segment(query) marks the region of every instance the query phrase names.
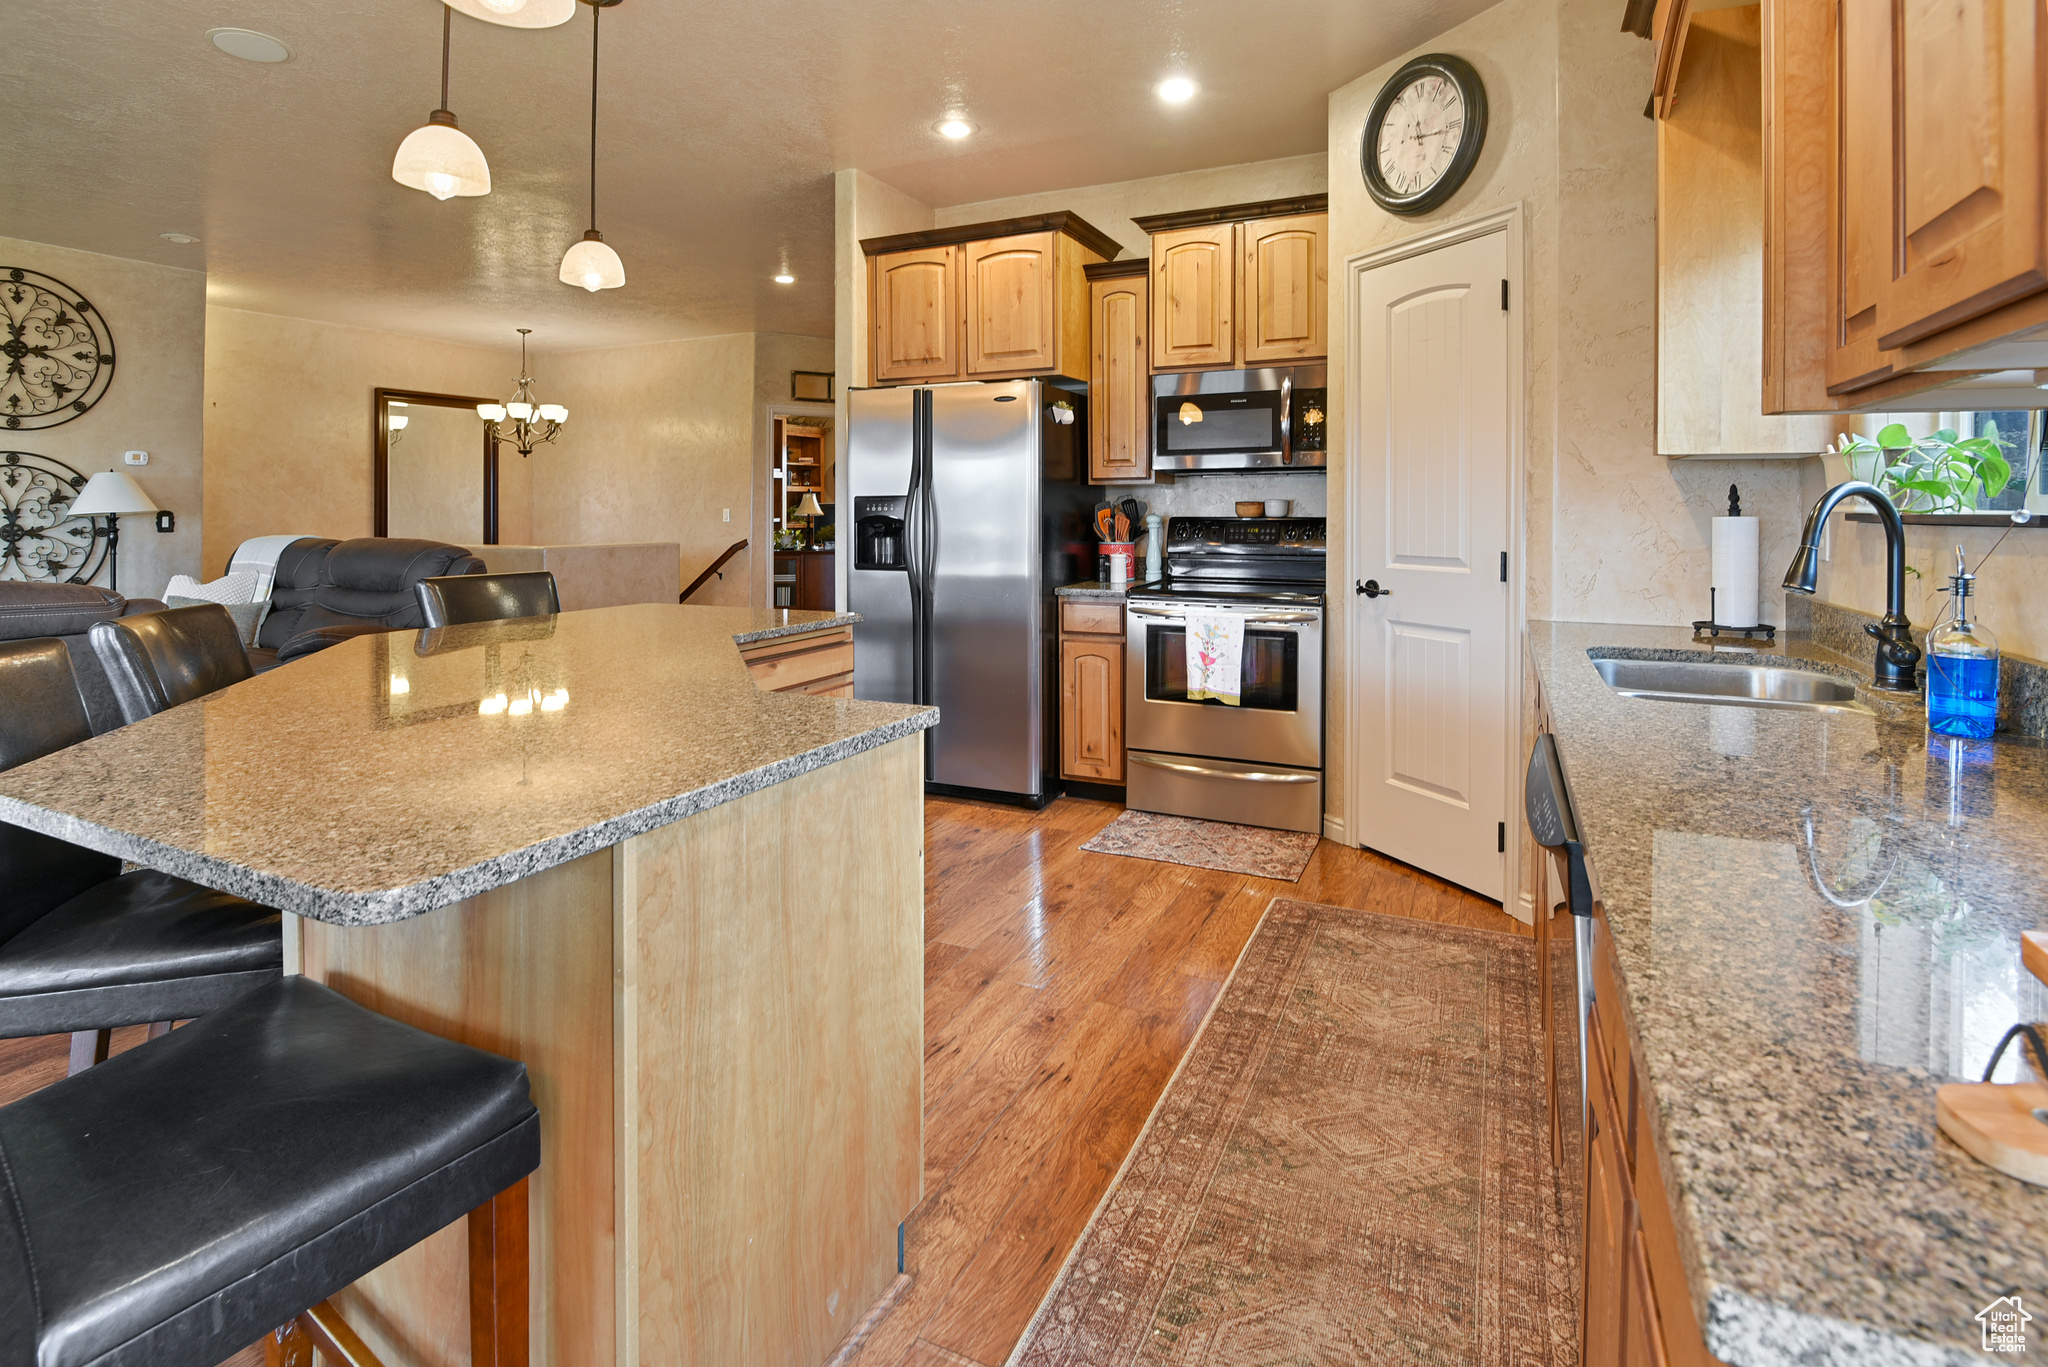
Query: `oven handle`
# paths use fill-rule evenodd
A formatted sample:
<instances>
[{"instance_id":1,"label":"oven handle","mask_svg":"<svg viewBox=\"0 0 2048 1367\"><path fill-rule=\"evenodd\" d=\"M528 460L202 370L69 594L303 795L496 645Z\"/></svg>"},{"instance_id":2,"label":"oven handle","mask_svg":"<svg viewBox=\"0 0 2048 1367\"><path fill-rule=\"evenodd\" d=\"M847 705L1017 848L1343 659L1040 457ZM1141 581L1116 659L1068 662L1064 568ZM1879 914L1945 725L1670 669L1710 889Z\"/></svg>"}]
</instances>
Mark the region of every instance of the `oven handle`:
<instances>
[{"instance_id":1,"label":"oven handle","mask_svg":"<svg viewBox=\"0 0 2048 1367\"><path fill-rule=\"evenodd\" d=\"M1312 610L1277 614L1244 615L1247 624L1275 624L1308 623L1320 620L1320 614ZM1127 604L1127 613L1136 616L1177 620L1183 620L1188 609L1172 608L1151 608Z\"/></svg>"},{"instance_id":2,"label":"oven handle","mask_svg":"<svg viewBox=\"0 0 2048 1367\"><path fill-rule=\"evenodd\" d=\"M1282 784L1304 784L1320 782L1321 774L1315 773L1223 770L1192 762L1170 760L1140 752L1127 752L1127 759L1132 763L1172 771L1203 776Z\"/></svg>"}]
</instances>

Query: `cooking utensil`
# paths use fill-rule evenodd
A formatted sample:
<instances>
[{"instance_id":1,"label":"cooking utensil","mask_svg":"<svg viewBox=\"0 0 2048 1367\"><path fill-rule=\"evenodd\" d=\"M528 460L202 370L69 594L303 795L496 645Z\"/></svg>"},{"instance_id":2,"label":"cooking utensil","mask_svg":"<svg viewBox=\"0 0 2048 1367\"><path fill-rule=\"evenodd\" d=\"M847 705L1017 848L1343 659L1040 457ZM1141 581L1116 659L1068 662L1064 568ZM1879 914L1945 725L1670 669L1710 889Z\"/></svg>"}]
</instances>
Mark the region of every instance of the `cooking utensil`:
<instances>
[{"instance_id":1,"label":"cooking utensil","mask_svg":"<svg viewBox=\"0 0 2048 1367\"><path fill-rule=\"evenodd\" d=\"M1099 540L1107 542L1114 540L1112 522L1114 513L1107 503L1098 506L1095 513L1095 523Z\"/></svg>"},{"instance_id":2,"label":"cooking utensil","mask_svg":"<svg viewBox=\"0 0 2048 1367\"><path fill-rule=\"evenodd\" d=\"M1118 512L1115 517L1116 539L1117 543L1127 543L1130 539L1130 520L1124 513Z\"/></svg>"},{"instance_id":3,"label":"cooking utensil","mask_svg":"<svg viewBox=\"0 0 2048 1367\"><path fill-rule=\"evenodd\" d=\"M1141 506L1135 498L1125 498L1118 507L1127 520L1127 524L1134 527L1142 524L1143 514Z\"/></svg>"}]
</instances>

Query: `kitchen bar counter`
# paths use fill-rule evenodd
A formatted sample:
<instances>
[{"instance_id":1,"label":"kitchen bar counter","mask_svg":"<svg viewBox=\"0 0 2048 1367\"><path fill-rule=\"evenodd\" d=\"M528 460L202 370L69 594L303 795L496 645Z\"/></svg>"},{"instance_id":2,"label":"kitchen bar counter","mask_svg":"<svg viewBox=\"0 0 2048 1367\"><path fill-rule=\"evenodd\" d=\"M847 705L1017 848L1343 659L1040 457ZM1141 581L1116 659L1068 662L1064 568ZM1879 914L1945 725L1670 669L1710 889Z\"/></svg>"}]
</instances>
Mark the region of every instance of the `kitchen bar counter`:
<instances>
[{"instance_id":1,"label":"kitchen bar counter","mask_svg":"<svg viewBox=\"0 0 2048 1367\"><path fill-rule=\"evenodd\" d=\"M736 647L856 621L833 613L638 604L511 622L364 637L0 776L0 818L307 917L343 925L386 922L452 903L935 724L934 709L762 692ZM543 699L524 715L483 711L484 700L532 689Z\"/></svg>"},{"instance_id":2,"label":"kitchen bar counter","mask_svg":"<svg viewBox=\"0 0 2048 1367\"><path fill-rule=\"evenodd\" d=\"M1681 629L1531 622L1530 646L1611 937L1625 1011L1635 1028L1652 1127L1708 1349L1734 1367L1981 1362L1976 1313L2001 1294L2048 1295L2048 1193L1985 1168L1936 1130L1936 1085L1977 1078L1998 1038L2013 1022L2048 1017L2041 988L2020 964L2019 932L2048 925L2048 748L2027 739L1954 743L1928 734L1921 711L1875 699L1885 716L1828 715L1633 699L1609 691L1586 652L1698 658L1710 651ZM1762 653L1868 679L1869 667L1797 641Z\"/></svg>"},{"instance_id":3,"label":"kitchen bar counter","mask_svg":"<svg viewBox=\"0 0 2048 1367\"><path fill-rule=\"evenodd\" d=\"M286 965L387 1015L526 1063L542 1125L542 1165L530 1185L531 1361L538 1367L682 1362L816 1367L897 1279L898 1228L922 1192L922 743L937 710L758 688L740 647L836 632L852 619L831 614L647 604L357 639L0 775L0 817L285 909ZM337 1305L385 1362L467 1362L466 1233L458 1221L336 1295Z\"/></svg>"}]
</instances>

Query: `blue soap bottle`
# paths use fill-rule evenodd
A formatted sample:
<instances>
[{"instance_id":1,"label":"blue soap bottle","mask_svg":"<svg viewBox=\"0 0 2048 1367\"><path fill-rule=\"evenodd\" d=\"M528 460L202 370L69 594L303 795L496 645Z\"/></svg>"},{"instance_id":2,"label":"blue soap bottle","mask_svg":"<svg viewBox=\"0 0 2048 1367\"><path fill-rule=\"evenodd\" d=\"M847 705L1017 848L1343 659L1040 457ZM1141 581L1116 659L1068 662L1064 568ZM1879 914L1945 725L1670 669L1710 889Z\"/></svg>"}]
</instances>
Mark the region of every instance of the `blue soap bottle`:
<instances>
[{"instance_id":1,"label":"blue soap bottle","mask_svg":"<svg viewBox=\"0 0 2048 1367\"><path fill-rule=\"evenodd\" d=\"M1999 679L1999 647L1991 631L1970 619L1968 602L1975 576L1966 571L1962 548L1958 547L1956 571L1951 580L1951 616L1926 637L1926 698L1929 729L1948 735L1978 739L1991 737L1997 724Z\"/></svg>"}]
</instances>

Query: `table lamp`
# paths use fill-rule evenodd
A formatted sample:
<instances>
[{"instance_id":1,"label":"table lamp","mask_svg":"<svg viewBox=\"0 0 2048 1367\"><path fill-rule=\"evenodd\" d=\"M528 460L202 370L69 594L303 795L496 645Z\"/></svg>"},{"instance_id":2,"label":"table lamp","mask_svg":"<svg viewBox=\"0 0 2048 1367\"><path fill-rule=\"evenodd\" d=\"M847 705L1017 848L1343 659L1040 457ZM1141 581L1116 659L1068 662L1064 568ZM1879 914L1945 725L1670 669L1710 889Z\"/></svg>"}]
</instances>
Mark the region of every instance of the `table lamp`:
<instances>
[{"instance_id":1,"label":"table lamp","mask_svg":"<svg viewBox=\"0 0 2048 1367\"><path fill-rule=\"evenodd\" d=\"M792 516L806 518L807 534L806 549L815 549L815 527L816 519L824 514L814 492L806 492L797 506L791 511Z\"/></svg>"},{"instance_id":2,"label":"table lamp","mask_svg":"<svg viewBox=\"0 0 2048 1367\"><path fill-rule=\"evenodd\" d=\"M110 470L92 475L69 509L71 516L105 517L109 570L109 588L118 591L118 516L124 514L156 513L158 507L133 479L121 472Z\"/></svg>"}]
</instances>

